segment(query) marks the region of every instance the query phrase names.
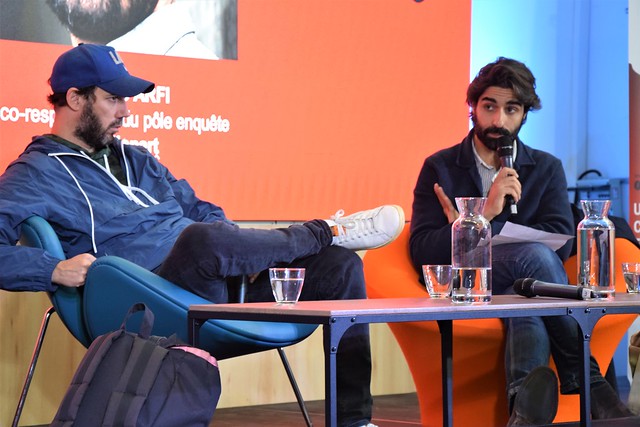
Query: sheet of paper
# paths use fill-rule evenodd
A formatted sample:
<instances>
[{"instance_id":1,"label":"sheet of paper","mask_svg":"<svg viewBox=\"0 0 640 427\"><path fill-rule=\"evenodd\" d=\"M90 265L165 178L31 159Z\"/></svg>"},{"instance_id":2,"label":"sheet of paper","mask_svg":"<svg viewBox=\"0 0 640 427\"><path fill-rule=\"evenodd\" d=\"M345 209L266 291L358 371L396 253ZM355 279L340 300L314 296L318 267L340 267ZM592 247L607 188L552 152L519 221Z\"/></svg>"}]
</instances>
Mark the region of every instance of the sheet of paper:
<instances>
[{"instance_id":1,"label":"sheet of paper","mask_svg":"<svg viewBox=\"0 0 640 427\"><path fill-rule=\"evenodd\" d=\"M492 245L497 245L510 243L527 242L539 242L545 244L555 251L563 246L568 240L574 236L561 234L551 233L516 224L510 222L506 222L500 233L492 237Z\"/></svg>"}]
</instances>

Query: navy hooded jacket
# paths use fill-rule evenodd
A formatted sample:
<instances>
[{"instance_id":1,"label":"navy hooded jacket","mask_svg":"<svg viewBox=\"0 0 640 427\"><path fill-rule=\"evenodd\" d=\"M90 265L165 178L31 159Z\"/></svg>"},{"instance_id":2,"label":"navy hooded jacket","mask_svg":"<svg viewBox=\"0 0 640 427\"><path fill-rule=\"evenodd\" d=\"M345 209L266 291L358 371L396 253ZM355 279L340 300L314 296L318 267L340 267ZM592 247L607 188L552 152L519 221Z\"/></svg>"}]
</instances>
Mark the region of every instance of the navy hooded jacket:
<instances>
[{"instance_id":1,"label":"navy hooded jacket","mask_svg":"<svg viewBox=\"0 0 640 427\"><path fill-rule=\"evenodd\" d=\"M123 185L105 168L83 153L75 151L47 137L36 137L0 177L0 288L9 290L54 291L57 286L51 283L51 276L59 260L36 248L15 246L20 234L20 223L33 214L41 216L51 224L60 238L64 252L69 258L82 253L90 253L97 257L108 255L120 256L150 270L157 268L169 252L181 231L192 222L228 221L220 207L197 198L194 191L186 181L177 179L144 148L126 145L117 140L110 147L118 157L127 178L127 185Z\"/></svg>"}]
</instances>

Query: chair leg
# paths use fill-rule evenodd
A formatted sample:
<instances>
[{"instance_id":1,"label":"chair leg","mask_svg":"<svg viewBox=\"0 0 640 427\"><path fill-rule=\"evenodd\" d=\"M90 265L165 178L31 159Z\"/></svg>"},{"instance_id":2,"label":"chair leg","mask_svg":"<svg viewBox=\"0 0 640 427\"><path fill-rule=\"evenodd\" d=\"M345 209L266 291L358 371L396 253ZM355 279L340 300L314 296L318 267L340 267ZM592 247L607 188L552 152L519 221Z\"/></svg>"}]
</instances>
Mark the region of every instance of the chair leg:
<instances>
[{"instance_id":1,"label":"chair leg","mask_svg":"<svg viewBox=\"0 0 640 427\"><path fill-rule=\"evenodd\" d=\"M300 408L305 419L307 427L312 427L312 423L301 393L297 384L285 353L283 348L277 348L278 354L279 354L288 377L292 387Z\"/></svg>"},{"instance_id":2,"label":"chair leg","mask_svg":"<svg viewBox=\"0 0 640 427\"><path fill-rule=\"evenodd\" d=\"M248 289L249 283L249 279L247 275L242 275L240 281L238 289L238 301L239 303L243 303L245 302L246 296Z\"/></svg>"},{"instance_id":3,"label":"chair leg","mask_svg":"<svg viewBox=\"0 0 640 427\"><path fill-rule=\"evenodd\" d=\"M34 349L29 367L22 390L13 420L12 427L18 427L18 423L22 412L26 397L35 369L42 346L47 327L51 316L55 311L53 306L45 311L41 325L40 330Z\"/></svg>"}]
</instances>

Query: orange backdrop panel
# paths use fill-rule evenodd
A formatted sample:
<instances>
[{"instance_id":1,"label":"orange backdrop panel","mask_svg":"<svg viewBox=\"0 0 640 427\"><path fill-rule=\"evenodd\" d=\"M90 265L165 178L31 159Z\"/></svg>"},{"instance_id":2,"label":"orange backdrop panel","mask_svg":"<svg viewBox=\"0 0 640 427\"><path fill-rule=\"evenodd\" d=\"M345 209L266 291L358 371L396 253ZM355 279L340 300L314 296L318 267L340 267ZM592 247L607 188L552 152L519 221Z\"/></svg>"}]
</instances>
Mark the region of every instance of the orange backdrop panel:
<instances>
[{"instance_id":1,"label":"orange backdrop panel","mask_svg":"<svg viewBox=\"0 0 640 427\"><path fill-rule=\"evenodd\" d=\"M238 60L213 61L126 53L121 54L131 73L154 81L160 87L151 98L129 100L132 113L120 137L132 141L142 141L180 178L188 179L201 197L223 206L230 218L237 220L302 220L331 215L339 208L351 211L385 203L401 204L410 215L413 187L424 158L435 150L458 143L468 128L467 108L464 102L469 73L470 1L430 0L362 0L340 1L312 0L278 0L260 1L238 0ZM46 81L54 61L69 46L0 40L0 167L4 167L22 151L33 135L49 132L50 108L45 98L49 91ZM196 123L185 128L185 121Z\"/></svg>"}]
</instances>

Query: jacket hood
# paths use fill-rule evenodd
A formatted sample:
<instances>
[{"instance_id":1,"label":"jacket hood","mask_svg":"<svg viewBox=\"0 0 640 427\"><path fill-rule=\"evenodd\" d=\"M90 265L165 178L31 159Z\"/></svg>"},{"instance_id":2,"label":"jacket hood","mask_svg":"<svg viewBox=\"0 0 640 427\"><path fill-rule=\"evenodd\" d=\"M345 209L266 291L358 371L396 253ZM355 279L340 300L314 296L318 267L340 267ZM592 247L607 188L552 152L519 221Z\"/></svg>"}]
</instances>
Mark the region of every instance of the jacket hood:
<instances>
[{"instance_id":1,"label":"jacket hood","mask_svg":"<svg viewBox=\"0 0 640 427\"><path fill-rule=\"evenodd\" d=\"M32 138L32 141L28 144L23 153L24 154L28 154L32 152L38 152L49 155L49 154L66 153L76 153L78 152L65 145L54 140L46 135L40 135ZM114 148L121 149L122 143L117 137L111 145Z\"/></svg>"}]
</instances>

